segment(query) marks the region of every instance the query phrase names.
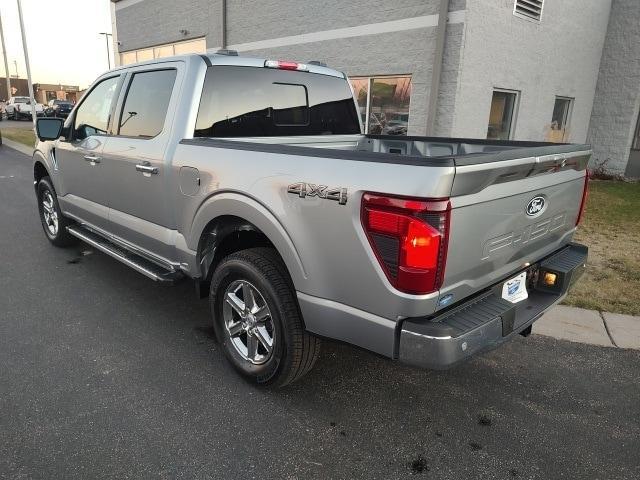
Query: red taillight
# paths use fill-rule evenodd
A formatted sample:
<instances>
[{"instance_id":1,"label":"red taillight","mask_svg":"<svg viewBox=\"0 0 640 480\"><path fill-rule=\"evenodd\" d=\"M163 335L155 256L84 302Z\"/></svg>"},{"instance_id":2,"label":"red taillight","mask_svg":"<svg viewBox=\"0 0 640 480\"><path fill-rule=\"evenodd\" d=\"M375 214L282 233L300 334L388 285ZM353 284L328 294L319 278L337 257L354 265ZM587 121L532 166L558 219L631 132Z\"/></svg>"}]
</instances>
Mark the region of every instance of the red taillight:
<instances>
[{"instance_id":1,"label":"red taillight","mask_svg":"<svg viewBox=\"0 0 640 480\"><path fill-rule=\"evenodd\" d=\"M442 283L446 260L450 212L451 208L448 199L420 199L384 196L379 194L365 193L362 202L362 223L371 245L388 279L394 287L406 293L419 294L431 293L439 289Z\"/></svg>"},{"instance_id":2,"label":"red taillight","mask_svg":"<svg viewBox=\"0 0 640 480\"><path fill-rule=\"evenodd\" d=\"M274 60L266 60L264 66L268 68L271 68L287 70L306 71L308 70L308 66L305 64L290 61Z\"/></svg>"},{"instance_id":3,"label":"red taillight","mask_svg":"<svg viewBox=\"0 0 640 480\"><path fill-rule=\"evenodd\" d=\"M581 203L579 212L576 221L575 225L578 226L581 222L584 212L586 204L588 197L588 186L590 174L587 170L585 177Z\"/></svg>"},{"instance_id":4,"label":"red taillight","mask_svg":"<svg viewBox=\"0 0 640 480\"><path fill-rule=\"evenodd\" d=\"M405 258L405 264L409 267L427 269L433 269L437 267L441 236L439 232L429 225L418 221L412 220L409 224L406 238L403 244L402 252Z\"/></svg>"}]
</instances>

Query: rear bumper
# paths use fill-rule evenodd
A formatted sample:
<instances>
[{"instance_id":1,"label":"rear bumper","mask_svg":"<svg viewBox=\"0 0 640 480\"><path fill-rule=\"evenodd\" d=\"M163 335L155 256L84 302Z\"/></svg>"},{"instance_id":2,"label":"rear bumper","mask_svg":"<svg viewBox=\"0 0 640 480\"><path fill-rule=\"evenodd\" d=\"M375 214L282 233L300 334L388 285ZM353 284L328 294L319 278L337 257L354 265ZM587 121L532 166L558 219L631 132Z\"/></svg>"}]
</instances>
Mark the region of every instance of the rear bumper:
<instances>
[{"instance_id":1,"label":"rear bumper","mask_svg":"<svg viewBox=\"0 0 640 480\"><path fill-rule=\"evenodd\" d=\"M399 360L404 363L426 368L443 369L450 367L476 354L493 349L529 327L550 308L564 298L573 284L583 273L589 251L586 246L573 243L555 252L528 269L530 274L528 289L530 295L527 299L515 304L502 299L502 284L511 276L500 281L487 291L434 317L404 319L401 327L399 342ZM549 272L558 274L558 281L554 287L543 286L540 272Z\"/></svg>"}]
</instances>

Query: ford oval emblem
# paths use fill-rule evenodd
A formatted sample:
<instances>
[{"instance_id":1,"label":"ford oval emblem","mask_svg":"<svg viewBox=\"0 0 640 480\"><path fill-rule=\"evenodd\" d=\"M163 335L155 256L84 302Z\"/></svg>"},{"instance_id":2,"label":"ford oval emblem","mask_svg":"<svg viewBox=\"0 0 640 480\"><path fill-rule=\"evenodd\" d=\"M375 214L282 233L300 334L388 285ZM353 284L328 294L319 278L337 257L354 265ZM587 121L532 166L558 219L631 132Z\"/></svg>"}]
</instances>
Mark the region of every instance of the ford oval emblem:
<instances>
[{"instance_id":1,"label":"ford oval emblem","mask_svg":"<svg viewBox=\"0 0 640 480\"><path fill-rule=\"evenodd\" d=\"M546 199L542 196L536 196L529 201L526 207L526 214L531 217L537 216L545 210L546 206Z\"/></svg>"}]
</instances>

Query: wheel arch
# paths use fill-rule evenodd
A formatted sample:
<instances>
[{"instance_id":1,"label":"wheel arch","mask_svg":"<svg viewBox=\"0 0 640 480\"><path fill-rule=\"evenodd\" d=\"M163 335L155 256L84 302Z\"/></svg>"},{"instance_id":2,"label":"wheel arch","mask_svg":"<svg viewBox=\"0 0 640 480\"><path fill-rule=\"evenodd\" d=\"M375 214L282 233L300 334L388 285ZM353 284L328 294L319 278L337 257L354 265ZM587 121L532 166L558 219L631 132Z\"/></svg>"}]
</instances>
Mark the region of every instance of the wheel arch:
<instances>
[{"instance_id":1,"label":"wheel arch","mask_svg":"<svg viewBox=\"0 0 640 480\"><path fill-rule=\"evenodd\" d=\"M191 230L191 234L187 240L188 246L197 252L197 263L201 279L208 281L218 262L226 255L246 248L259 247L269 247L275 250L286 267L294 286L298 287L305 281L307 276L300 258L292 240L283 226L269 210L253 198L233 192L219 193L204 202L195 215Z\"/></svg>"},{"instance_id":2,"label":"wheel arch","mask_svg":"<svg viewBox=\"0 0 640 480\"><path fill-rule=\"evenodd\" d=\"M35 184L40 181L43 177L48 176L50 177L50 174L47 168L43 159L41 158L35 157L33 167L33 175Z\"/></svg>"},{"instance_id":3,"label":"wheel arch","mask_svg":"<svg viewBox=\"0 0 640 480\"><path fill-rule=\"evenodd\" d=\"M41 178L45 176L49 176L56 191L57 195L65 195L63 179L59 175L55 149L54 145L49 145L50 142L40 142L36 147L32 157L33 163L33 171L34 187L37 188L37 185Z\"/></svg>"},{"instance_id":4,"label":"wheel arch","mask_svg":"<svg viewBox=\"0 0 640 480\"><path fill-rule=\"evenodd\" d=\"M45 156L40 150L36 150L33 155L33 172L34 188L38 189L37 188L38 183L43 177L47 176L53 179L51 174L52 170L52 165L50 165Z\"/></svg>"}]
</instances>

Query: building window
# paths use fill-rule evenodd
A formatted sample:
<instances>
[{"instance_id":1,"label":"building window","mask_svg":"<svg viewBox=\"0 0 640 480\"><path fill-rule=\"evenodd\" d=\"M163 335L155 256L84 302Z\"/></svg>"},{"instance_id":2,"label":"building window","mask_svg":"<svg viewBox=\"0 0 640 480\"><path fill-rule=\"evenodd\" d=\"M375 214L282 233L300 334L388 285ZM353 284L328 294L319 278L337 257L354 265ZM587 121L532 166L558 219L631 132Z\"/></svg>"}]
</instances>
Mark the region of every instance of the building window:
<instances>
[{"instance_id":1,"label":"building window","mask_svg":"<svg viewBox=\"0 0 640 480\"><path fill-rule=\"evenodd\" d=\"M632 140L631 149L634 150L640 150L640 113L637 122L634 136Z\"/></svg>"},{"instance_id":2,"label":"building window","mask_svg":"<svg viewBox=\"0 0 640 480\"><path fill-rule=\"evenodd\" d=\"M387 135L407 135L411 92L411 76L406 74L401 76L355 77L350 79L358 105L365 133Z\"/></svg>"},{"instance_id":3,"label":"building window","mask_svg":"<svg viewBox=\"0 0 640 480\"><path fill-rule=\"evenodd\" d=\"M141 49L120 53L121 63L123 65L176 55L180 55L192 53L206 53L206 42L204 38L193 40L187 41L160 45L150 48Z\"/></svg>"},{"instance_id":4,"label":"building window","mask_svg":"<svg viewBox=\"0 0 640 480\"><path fill-rule=\"evenodd\" d=\"M487 134L487 139L502 140L507 140L511 139L514 131L519 92L506 90L494 90L492 98Z\"/></svg>"},{"instance_id":5,"label":"building window","mask_svg":"<svg viewBox=\"0 0 640 480\"><path fill-rule=\"evenodd\" d=\"M145 61L152 60L156 57L154 57L154 52L152 48L147 49L137 50L137 61L140 62Z\"/></svg>"},{"instance_id":6,"label":"building window","mask_svg":"<svg viewBox=\"0 0 640 480\"><path fill-rule=\"evenodd\" d=\"M515 0L513 13L516 16L530 20L534 20L538 22L541 20L542 13L544 0Z\"/></svg>"},{"instance_id":7,"label":"building window","mask_svg":"<svg viewBox=\"0 0 640 480\"><path fill-rule=\"evenodd\" d=\"M192 53L206 53L206 42L204 38L183 42L178 42L173 45L175 55L180 55Z\"/></svg>"},{"instance_id":8,"label":"building window","mask_svg":"<svg viewBox=\"0 0 640 480\"><path fill-rule=\"evenodd\" d=\"M568 141L569 135L569 127L573 104L573 99L565 97L556 97L553 110L549 132L547 135L547 140L551 142L562 143Z\"/></svg>"},{"instance_id":9,"label":"building window","mask_svg":"<svg viewBox=\"0 0 640 480\"><path fill-rule=\"evenodd\" d=\"M137 55L136 51L132 51L130 52L126 52L121 54L121 63L122 65L126 65L134 63L137 61Z\"/></svg>"}]
</instances>

